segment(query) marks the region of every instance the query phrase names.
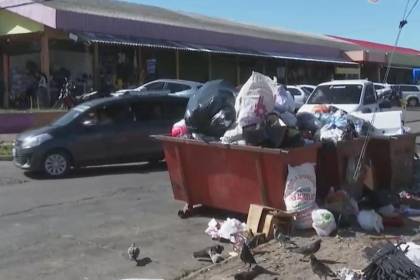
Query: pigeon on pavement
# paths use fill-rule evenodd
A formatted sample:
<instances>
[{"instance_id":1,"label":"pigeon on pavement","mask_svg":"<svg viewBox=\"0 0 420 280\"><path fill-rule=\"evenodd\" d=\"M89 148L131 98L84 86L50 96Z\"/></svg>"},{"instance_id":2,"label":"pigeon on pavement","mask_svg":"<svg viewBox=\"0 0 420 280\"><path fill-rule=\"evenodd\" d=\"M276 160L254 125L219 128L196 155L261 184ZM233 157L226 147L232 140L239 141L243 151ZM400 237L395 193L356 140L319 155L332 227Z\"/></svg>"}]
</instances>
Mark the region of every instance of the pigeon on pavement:
<instances>
[{"instance_id":1,"label":"pigeon on pavement","mask_svg":"<svg viewBox=\"0 0 420 280\"><path fill-rule=\"evenodd\" d=\"M336 277L336 275L327 265L323 263L319 260L313 255L311 255L310 258L310 262L312 270L318 277L322 280L322 277L325 280L327 280L328 277Z\"/></svg>"}]
</instances>

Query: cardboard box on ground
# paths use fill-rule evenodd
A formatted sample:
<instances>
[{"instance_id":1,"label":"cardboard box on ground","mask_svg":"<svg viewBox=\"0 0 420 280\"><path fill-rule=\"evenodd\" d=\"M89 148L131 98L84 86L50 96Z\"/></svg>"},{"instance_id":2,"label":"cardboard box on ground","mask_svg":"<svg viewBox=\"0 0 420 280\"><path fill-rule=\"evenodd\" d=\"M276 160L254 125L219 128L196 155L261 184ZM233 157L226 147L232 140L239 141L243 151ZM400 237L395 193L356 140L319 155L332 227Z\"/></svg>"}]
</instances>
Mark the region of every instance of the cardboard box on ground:
<instances>
[{"instance_id":1,"label":"cardboard box on ground","mask_svg":"<svg viewBox=\"0 0 420 280\"><path fill-rule=\"evenodd\" d=\"M280 229L283 233L290 234L292 230L294 215L288 213L284 211L266 206L251 204L249 210L247 221L247 227L255 234L264 234L268 240L273 238L273 225L276 224Z\"/></svg>"}]
</instances>

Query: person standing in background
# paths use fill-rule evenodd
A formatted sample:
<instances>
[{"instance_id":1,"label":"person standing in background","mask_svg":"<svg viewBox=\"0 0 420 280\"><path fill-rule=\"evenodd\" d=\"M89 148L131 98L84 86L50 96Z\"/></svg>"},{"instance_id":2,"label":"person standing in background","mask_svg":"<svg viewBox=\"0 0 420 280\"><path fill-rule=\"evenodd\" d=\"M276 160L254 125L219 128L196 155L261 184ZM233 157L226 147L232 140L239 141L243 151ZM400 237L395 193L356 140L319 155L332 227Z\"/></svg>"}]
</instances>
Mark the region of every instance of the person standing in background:
<instances>
[{"instance_id":1,"label":"person standing in background","mask_svg":"<svg viewBox=\"0 0 420 280\"><path fill-rule=\"evenodd\" d=\"M37 95L38 107L42 108L46 108L50 106L50 101L48 89L48 79L46 75L40 72L38 72L37 77L38 82Z\"/></svg>"}]
</instances>

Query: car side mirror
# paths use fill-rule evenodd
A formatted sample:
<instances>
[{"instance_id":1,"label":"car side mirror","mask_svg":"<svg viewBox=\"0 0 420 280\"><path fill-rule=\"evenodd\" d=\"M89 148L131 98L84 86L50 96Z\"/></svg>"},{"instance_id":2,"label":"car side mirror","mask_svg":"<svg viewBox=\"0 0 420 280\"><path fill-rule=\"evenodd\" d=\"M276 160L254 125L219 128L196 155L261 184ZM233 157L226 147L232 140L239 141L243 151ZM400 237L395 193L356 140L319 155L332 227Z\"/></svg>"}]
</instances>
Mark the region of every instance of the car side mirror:
<instances>
[{"instance_id":1,"label":"car side mirror","mask_svg":"<svg viewBox=\"0 0 420 280\"><path fill-rule=\"evenodd\" d=\"M379 108L382 109L387 109L391 108L391 102L388 100L383 100L379 102Z\"/></svg>"}]
</instances>

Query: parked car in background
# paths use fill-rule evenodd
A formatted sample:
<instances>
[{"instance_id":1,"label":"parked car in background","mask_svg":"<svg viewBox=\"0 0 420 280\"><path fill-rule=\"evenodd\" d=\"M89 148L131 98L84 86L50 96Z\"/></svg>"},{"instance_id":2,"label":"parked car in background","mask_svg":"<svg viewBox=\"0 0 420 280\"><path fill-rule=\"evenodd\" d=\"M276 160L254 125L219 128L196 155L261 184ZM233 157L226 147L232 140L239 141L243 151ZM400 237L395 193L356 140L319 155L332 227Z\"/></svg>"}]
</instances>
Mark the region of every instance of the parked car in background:
<instances>
[{"instance_id":1,"label":"parked car in background","mask_svg":"<svg viewBox=\"0 0 420 280\"><path fill-rule=\"evenodd\" d=\"M158 134L168 134L174 122L183 118L189 98L164 95L146 95L125 96L118 98L106 98L98 99L84 103L75 107L50 125L42 128L22 133L17 136L13 153L15 164L20 168L31 171L42 171L53 177L63 176L73 167L77 167L107 164L147 161L155 162L163 158L161 144L152 139L149 135Z\"/></svg>"},{"instance_id":2,"label":"parked car in background","mask_svg":"<svg viewBox=\"0 0 420 280\"><path fill-rule=\"evenodd\" d=\"M310 94L310 92L299 86L289 85L287 85L286 89L290 92L294 99L296 106L296 108L300 108L306 101Z\"/></svg>"},{"instance_id":3,"label":"parked car in background","mask_svg":"<svg viewBox=\"0 0 420 280\"><path fill-rule=\"evenodd\" d=\"M419 105L420 103L420 86L418 85L404 84L398 84L394 87L397 92L399 92L402 100L404 102L408 105L406 106L414 107Z\"/></svg>"},{"instance_id":4,"label":"parked car in background","mask_svg":"<svg viewBox=\"0 0 420 280\"><path fill-rule=\"evenodd\" d=\"M193 81L170 79L160 79L145 84L137 88L131 89L126 89L120 90L110 95L117 96L131 94L142 94L146 93L153 94L168 94L178 96L186 97L190 97L204 84L197 82Z\"/></svg>"},{"instance_id":5,"label":"parked car in background","mask_svg":"<svg viewBox=\"0 0 420 280\"><path fill-rule=\"evenodd\" d=\"M301 84L303 85L297 85L301 88L309 92L310 93L312 93L316 87L315 85Z\"/></svg>"},{"instance_id":6,"label":"parked car in background","mask_svg":"<svg viewBox=\"0 0 420 280\"><path fill-rule=\"evenodd\" d=\"M314 112L320 104L332 105L347 112L358 112L369 113L379 111L380 107L387 108L385 107L390 107L389 101L388 103L379 103L373 83L367 80L336 80L318 85L307 101L299 110L299 112Z\"/></svg>"}]
</instances>

